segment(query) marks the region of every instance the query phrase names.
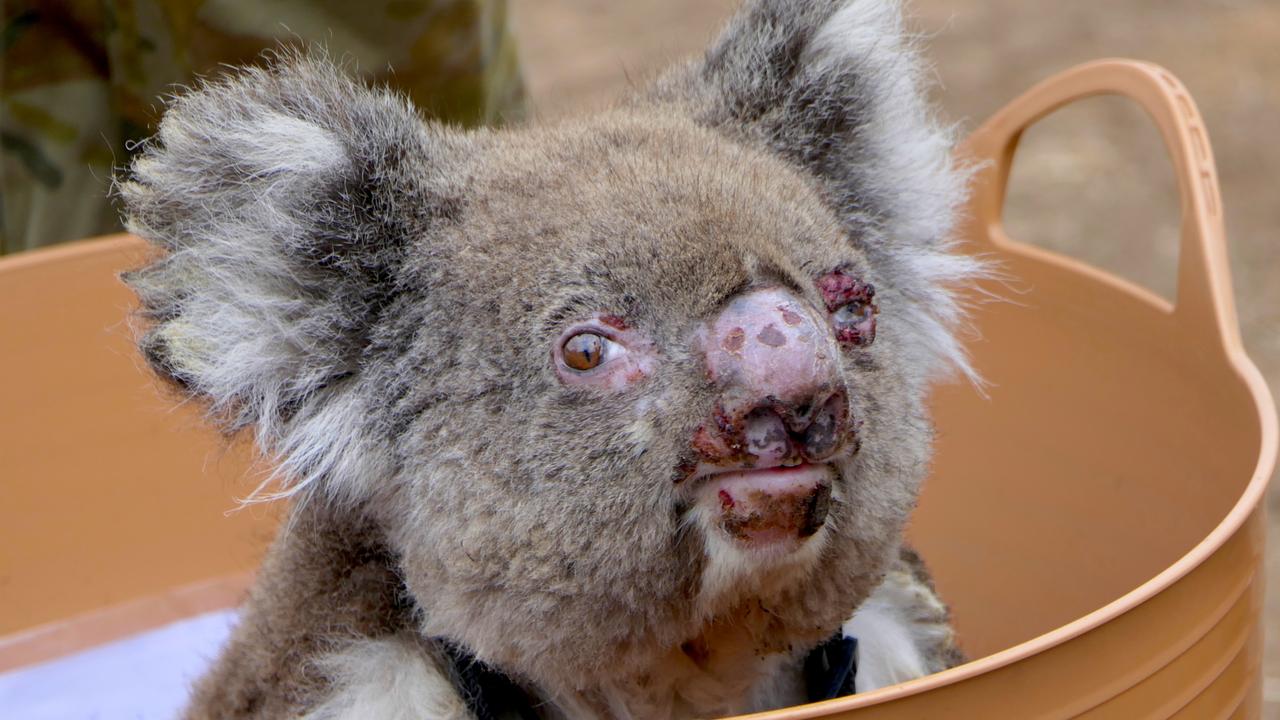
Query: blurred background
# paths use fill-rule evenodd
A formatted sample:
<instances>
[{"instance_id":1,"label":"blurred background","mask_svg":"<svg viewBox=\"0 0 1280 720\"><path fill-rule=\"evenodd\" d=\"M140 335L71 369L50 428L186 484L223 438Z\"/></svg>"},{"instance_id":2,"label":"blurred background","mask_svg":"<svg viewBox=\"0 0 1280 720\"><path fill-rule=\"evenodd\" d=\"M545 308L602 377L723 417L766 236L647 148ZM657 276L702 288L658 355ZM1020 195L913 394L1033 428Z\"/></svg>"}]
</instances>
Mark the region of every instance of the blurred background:
<instances>
[{"instance_id":1,"label":"blurred background","mask_svg":"<svg viewBox=\"0 0 1280 720\"><path fill-rule=\"evenodd\" d=\"M324 42L371 79L390 81L432 114L462 124L501 123L526 118L541 122L600 107L677 59L702 49L736 4L733 0L385 0L372 3L231 0L152 3L43 0L4 3L0 45L3 218L0 251L11 253L117 229L116 213L105 197L112 171L154 127L161 95L220 64L250 61L279 39ZM1076 63L1107 56L1128 56L1164 64L1186 83L1205 117L1217 157L1240 314L1247 347L1273 388L1280 387L1280 141L1280 4L1274 0L1086 0L1069 3L1018 0L914 0L909 11L933 67L939 111L963 133L1036 81ZM1048 118L1027 133L1015 167L1006 216L1011 236L1086 260L1172 298L1176 276L1178 208L1170 169L1158 136L1141 111L1121 100L1095 98ZM1266 701L1272 717L1280 717L1280 554L1272 552L1269 561ZM1273 519L1271 547L1280 542Z\"/></svg>"}]
</instances>

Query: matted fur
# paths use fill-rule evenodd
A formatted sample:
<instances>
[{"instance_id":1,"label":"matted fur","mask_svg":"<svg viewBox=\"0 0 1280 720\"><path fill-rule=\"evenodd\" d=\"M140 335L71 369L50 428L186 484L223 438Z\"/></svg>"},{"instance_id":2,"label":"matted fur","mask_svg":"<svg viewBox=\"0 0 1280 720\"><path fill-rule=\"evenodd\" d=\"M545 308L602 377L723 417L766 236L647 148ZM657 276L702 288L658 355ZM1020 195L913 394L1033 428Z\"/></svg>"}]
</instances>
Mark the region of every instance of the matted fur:
<instances>
[{"instance_id":1,"label":"matted fur","mask_svg":"<svg viewBox=\"0 0 1280 720\"><path fill-rule=\"evenodd\" d=\"M354 83L322 57L281 56L266 70L243 70L179 96L120 188L130 228L161 250L155 262L125 278L138 291L148 328L140 345L156 371L208 406L215 421L229 433L252 426L264 451L280 462L282 490L299 496L228 651L199 689L193 717L337 715L367 692L415 705L434 637L460 644L525 685L551 714L648 718L706 716L798 701L799 659L848 621L900 560L901 529L927 469L932 433L924 402L929 382L950 367L970 372L953 332L961 314L953 290L982 272L979 264L951 253L952 218L963 195L964 173L949 164L949 135L930 118L920 91L920 67L894 2L757 0L747 3L702 60L683 66L611 111L550 126L464 133L424 121L398 96ZM862 449L838 457L827 524L793 557L758 563L715 536L672 479L717 397L693 338L699 326L745 289L779 285L822 308L815 280L836 268L875 285L880 329L873 346L845 350L839 367ZM656 350L653 373L617 392L564 385L550 362L552 344L572 323L600 314L619 316ZM948 632L913 634L927 670L955 662ZM934 598L924 579L897 571L916 590L882 597Z\"/></svg>"}]
</instances>

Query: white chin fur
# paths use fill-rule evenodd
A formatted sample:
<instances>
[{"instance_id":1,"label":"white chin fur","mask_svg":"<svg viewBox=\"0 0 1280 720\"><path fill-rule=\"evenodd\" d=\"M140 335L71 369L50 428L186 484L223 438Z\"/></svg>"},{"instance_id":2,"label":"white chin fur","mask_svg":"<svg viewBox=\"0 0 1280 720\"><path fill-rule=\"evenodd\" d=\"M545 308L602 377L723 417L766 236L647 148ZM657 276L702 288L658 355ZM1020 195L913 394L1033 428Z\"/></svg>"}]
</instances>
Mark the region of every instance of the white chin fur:
<instances>
[{"instance_id":1,"label":"white chin fur","mask_svg":"<svg viewBox=\"0 0 1280 720\"><path fill-rule=\"evenodd\" d=\"M699 604L704 613L710 615L723 607L725 602L748 594L768 596L776 588L792 583L808 574L816 565L830 534L825 525L812 535L802 541L798 547L782 544L770 544L762 546L749 546L728 536L718 525L717 512L699 503L690 514L689 522L701 528L705 539L705 552L707 564L703 573Z\"/></svg>"}]
</instances>

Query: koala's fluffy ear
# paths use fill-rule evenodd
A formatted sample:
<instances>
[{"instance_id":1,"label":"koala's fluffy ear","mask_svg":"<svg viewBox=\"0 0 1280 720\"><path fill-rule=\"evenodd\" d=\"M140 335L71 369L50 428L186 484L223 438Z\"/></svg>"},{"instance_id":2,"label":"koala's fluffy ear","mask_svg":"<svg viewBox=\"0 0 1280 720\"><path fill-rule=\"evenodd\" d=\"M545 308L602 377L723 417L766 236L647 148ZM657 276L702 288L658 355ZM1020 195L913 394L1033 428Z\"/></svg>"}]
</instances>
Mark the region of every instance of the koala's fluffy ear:
<instances>
[{"instance_id":1,"label":"koala's fluffy ear","mask_svg":"<svg viewBox=\"0 0 1280 720\"><path fill-rule=\"evenodd\" d=\"M165 251L154 263L124 276L141 299L141 312L148 324L140 345L152 368L210 406L213 416L228 433L255 424L263 449L283 455L290 471L308 476L325 471L325 456L339 457L332 437L317 437L316 426L343 424L333 413L359 413L341 393L357 372L371 325L396 293L394 278L410 242L456 209L460 195L449 179L467 138L424 123L407 102L392 93L359 85L320 54L277 56L267 69L245 69L218 81L207 82L173 100L154 138L145 145L119 188L128 229ZM346 435L355 434L355 424L347 423Z\"/></svg>"},{"instance_id":2,"label":"koala's fluffy ear","mask_svg":"<svg viewBox=\"0 0 1280 720\"><path fill-rule=\"evenodd\" d=\"M964 197L964 175L953 170L950 159L951 134L932 119L923 94L923 67L904 28L901 5L897 0L748 0L700 62L676 72L659 84L658 96L689 103L699 122L748 136L801 165L822 179L829 198L843 215L892 224L899 240L929 245L943 241L949 235L954 208Z\"/></svg>"},{"instance_id":3,"label":"koala's fluffy ear","mask_svg":"<svg viewBox=\"0 0 1280 720\"><path fill-rule=\"evenodd\" d=\"M981 264L949 253L954 222L966 194L967 170L955 167L951 159L952 133L934 121L924 95L924 67L905 28L898 0L747 0L705 57L660 79L649 98L681 107L699 123L778 154L810 173L850 234L911 300L906 320L916 325L914 336L922 339L920 362L929 375L950 365L976 379L951 331L963 313L945 287L984 274Z\"/></svg>"}]
</instances>

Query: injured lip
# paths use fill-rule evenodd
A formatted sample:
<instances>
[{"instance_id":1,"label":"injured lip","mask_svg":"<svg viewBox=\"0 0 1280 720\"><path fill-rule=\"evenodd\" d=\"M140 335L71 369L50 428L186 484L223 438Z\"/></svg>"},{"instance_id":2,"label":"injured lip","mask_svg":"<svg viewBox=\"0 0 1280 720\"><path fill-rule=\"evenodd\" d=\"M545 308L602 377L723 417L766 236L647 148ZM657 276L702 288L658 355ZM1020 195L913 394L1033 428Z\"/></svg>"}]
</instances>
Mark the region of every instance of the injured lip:
<instances>
[{"instance_id":1,"label":"injured lip","mask_svg":"<svg viewBox=\"0 0 1280 720\"><path fill-rule=\"evenodd\" d=\"M798 458L791 458L775 461L762 461L758 458L748 455L745 462L739 460L723 465L703 461L692 465L685 480L691 485L698 485L707 481L717 480L723 476L756 473L786 473L806 468L825 467L826 463L817 464L807 463Z\"/></svg>"},{"instance_id":2,"label":"injured lip","mask_svg":"<svg viewBox=\"0 0 1280 720\"><path fill-rule=\"evenodd\" d=\"M720 528L733 539L750 545L797 544L816 533L824 524L829 510L833 469L827 464L802 464L792 467L778 467L756 470L739 470L719 473L705 478L706 482L700 489L703 502L715 508L712 517L717 517Z\"/></svg>"}]
</instances>

